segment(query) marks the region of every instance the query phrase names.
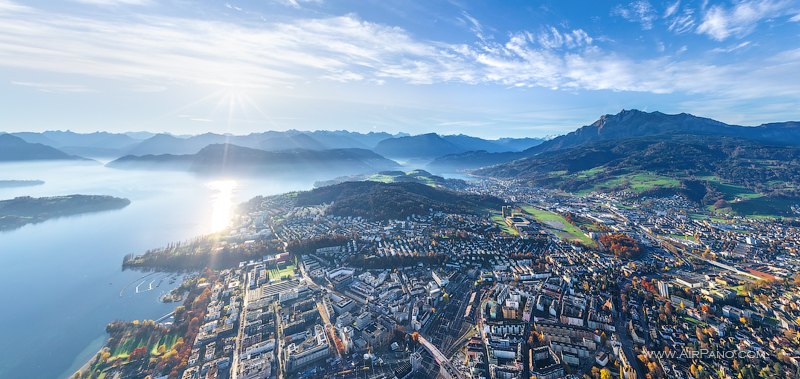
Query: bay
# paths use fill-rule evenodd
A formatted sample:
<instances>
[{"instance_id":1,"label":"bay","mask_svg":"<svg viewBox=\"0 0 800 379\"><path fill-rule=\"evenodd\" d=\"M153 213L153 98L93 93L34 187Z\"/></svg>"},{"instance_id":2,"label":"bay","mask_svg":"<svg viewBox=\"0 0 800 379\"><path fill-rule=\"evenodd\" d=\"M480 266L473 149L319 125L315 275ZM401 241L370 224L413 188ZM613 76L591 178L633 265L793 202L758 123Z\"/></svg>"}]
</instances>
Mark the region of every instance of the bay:
<instances>
[{"instance_id":1,"label":"bay","mask_svg":"<svg viewBox=\"0 0 800 379\"><path fill-rule=\"evenodd\" d=\"M124 209L55 219L0 233L0 378L67 378L98 350L106 340L105 325L114 320L156 319L169 312L177 305L159 303L160 295L178 284L178 280L170 284L172 276L120 270L123 256L208 233L223 226L231 206L257 195L267 195L312 188L313 182L322 178L302 177L286 178L265 176L259 178L203 177L184 172L123 170L112 169L95 162L0 163L0 180L44 180L46 184L32 187L0 188L0 200L20 196L50 196L76 194L109 195L131 199L131 204Z\"/></svg>"}]
</instances>

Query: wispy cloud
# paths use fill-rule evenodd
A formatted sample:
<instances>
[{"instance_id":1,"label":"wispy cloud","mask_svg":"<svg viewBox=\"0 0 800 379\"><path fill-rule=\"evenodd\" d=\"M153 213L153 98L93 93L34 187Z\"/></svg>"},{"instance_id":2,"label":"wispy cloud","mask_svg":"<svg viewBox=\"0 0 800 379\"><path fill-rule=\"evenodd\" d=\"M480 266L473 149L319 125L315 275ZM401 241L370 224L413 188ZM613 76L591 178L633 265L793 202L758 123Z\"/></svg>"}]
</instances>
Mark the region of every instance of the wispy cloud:
<instances>
[{"instance_id":1,"label":"wispy cloud","mask_svg":"<svg viewBox=\"0 0 800 379\"><path fill-rule=\"evenodd\" d=\"M502 38L478 40L470 44L420 40L401 28L363 21L355 15L297 19L289 22L244 24L163 16L133 15L126 19L109 21L51 13L0 0L0 19L4 32L0 34L0 65L17 69L63 74L68 78L88 77L124 81L128 88L161 91L172 84L196 84L227 87L287 88L314 81L359 82L380 84L397 81L419 85L446 82L544 88L570 91L587 90L632 91L660 94L676 92L710 94L743 98L783 94L796 97L800 82L800 50L791 50L776 56L714 64L681 55L685 47L674 54L644 59L605 49L595 44L596 39L583 30L547 26L538 31L519 31ZM65 86L60 90L77 92L87 89ZM740 49L749 45L742 43L729 48ZM676 9L673 17L683 13Z\"/></svg>"},{"instance_id":2,"label":"wispy cloud","mask_svg":"<svg viewBox=\"0 0 800 379\"><path fill-rule=\"evenodd\" d=\"M663 17L668 18L674 14L679 10L680 4L680 0L676 0L675 2L671 4L665 9Z\"/></svg>"},{"instance_id":3,"label":"wispy cloud","mask_svg":"<svg viewBox=\"0 0 800 379\"><path fill-rule=\"evenodd\" d=\"M720 53L718 52L728 53L736 51L747 47L751 45L751 41L746 41L730 46L722 48L723 47L712 49L712 52L715 52Z\"/></svg>"},{"instance_id":4,"label":"wispy cloud","mask_svg":"<svg viewBox=\"0 0 800 379\"><path fill-rule=\"evenodd\" d=\"M103 6L110 6L133 5L148 5L153 3L153 0L71 0L75 2L94 5Z\"/></svg>"},{"instance_id":5,"label":"wispy cloud","mask_svg":"<svg viewBox=\"0 0 800 379\"><path fill-rule=\"evenodd\" d=\"M650 30L653 26L653 22L659 17L651 4L645 0L638 0L625 5L617 5L612 11L612 15L617 15L629 21L639 23L644 30Z\"/></svg>"},{"instance_id":6,"label":"wispy cloud","mask_svg":"<svg viewBox=\"0 0 800 379\"><path fill-rule=\"evenodd\" d=\"M323 0L273 0L284 5L299 9L303 7L304 4L318 4L323 2Z\"/></svg>"},{"instance_id":7,"label":"wispy cloud","mask_svg":"<svg viewBox=\"0 0 800 379\"><path fill-rule=\"evenodd\" d=\"M462 10L462 17L461 21L468 25L469 29L480 39L482 40L486 39L486 37L483 26L478 20L467 12Z\"/></svg>"},{"instance_id":8,"label":"wispy cloud","mask_svg":"<svg viewBox=\"0 0 800 379\"><path fill-rule=\"evenodd\" d=\"M530 41L536 41L543 47L550 49L556 49L564 47L572 49L574 48L591 45L593 40L583 29L576 29L569 31L561 31L555 27L550 26L535 36L530 33L525 33L525 37Z\"/></svg>"},{"instance_id":9,"label":"wispy cloud","mask_svg":"<svg viewBox=\"0 0 800 379\"><path fill-rule=\"evenodd\" d=\"M27 87L41 92L52 93L79 93L94 92L94 90L84 85L75 84L53 83L38 82L18 81L11 81L11 84L18 86Z\"/></svg>"},{"instance_id":10,"label":"wispy cloud","mask_svg":"<svg viewBox=\"0 0 800 379\"><path fill-rule=\"evenodd\" d=\"M682 34L693 30L695 23L694 9L688 7L681 10L675 10L670 17L664 17L667 19L669 31L677 34Z\"/></svg>"},{"instance_id":11,"label":"wispy cloud","mask_svg":"<svg viewBox=\"0 0 800 379\"><path fill-rule=\"evenodd\" d=\"M742 38L754 31L760 21L779 16L785 15L792 2L784 0L750 0L740 2L729 8L724 7L720 5L715 5L708 7L703 16L702 22L697 28L697 32L708 36L715 40L722 41L730 37Z\"/></svg>"}]
</instances>

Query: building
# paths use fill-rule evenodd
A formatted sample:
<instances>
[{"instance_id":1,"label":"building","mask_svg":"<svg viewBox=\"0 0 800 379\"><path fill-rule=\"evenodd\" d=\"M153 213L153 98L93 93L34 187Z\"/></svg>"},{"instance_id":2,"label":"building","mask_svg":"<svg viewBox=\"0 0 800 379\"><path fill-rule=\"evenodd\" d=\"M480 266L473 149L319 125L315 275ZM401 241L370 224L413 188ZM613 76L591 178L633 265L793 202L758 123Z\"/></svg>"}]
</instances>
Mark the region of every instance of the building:
<instances>
[{"instance_id":1,"label":"building","mask_svg":"<svg viewBox=\"0 0 800 379\"><path fill-rule=\"evenodd\" d=\"M301 343L297 344L293 343L288 346L286 350L286 365L287 371L291 372L316 361L327 358L330 354L329 346L327 340L323 327L320 325L315 325L314 330L314 334Z\"/></svg>"},{"instance_id":2,"label":"building","mask_svg":"<svg viewBox=\"0 0 800 379\"><path fill-rule=\"evenodd\" d=\"M530 374L532 379L555 379L564 377L565 373L558 357L553 350L546 346L539 347L529 350L529 364Z\"/></svg>"},{"instance_id":3,"label":"building","mask_svg":"<svg viewBox=\"0 0 800 379\"><path fill-rule=\"evenodd\" d=\"M659 294L663 297L668 299L669 297L669 284L666 282L658 280L658 288Z\"/></svg>"}]
</instances>

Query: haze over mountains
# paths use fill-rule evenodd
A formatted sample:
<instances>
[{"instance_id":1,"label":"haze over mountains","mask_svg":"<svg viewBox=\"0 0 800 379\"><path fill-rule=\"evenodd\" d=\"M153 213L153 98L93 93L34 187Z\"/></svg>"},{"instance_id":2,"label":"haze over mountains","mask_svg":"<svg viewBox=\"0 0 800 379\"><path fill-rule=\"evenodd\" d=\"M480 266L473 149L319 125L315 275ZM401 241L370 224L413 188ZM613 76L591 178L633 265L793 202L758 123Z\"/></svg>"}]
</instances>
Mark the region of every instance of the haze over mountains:
<instances>
[{"instance_id":1,"label":"haze over mountains","mask_svg":"<svg viewBox=\"0 0 800 379\"><path fill-rule=\"evenodd\" d=\"M492 141L465 135L449 135L443 136L433 133L387 139L378 143L373 150L385 156L400 158L434 158L452 154L458 154L473 151L482 151L493 153L521 151L540 144L545 140L536 138L526 138L518 139L506 138Z\"/></svg>"},{"instance_id":2,"label":"haze over mountains","mask_svg":"<svg viewBox=\"0 0 800 379\"><path fill-rule=\"evenodd\" d=\"M55 148L39 143L29 143L19 137L7 134L0 134L0 161L6 162L15 161L52 160L81 160L82 158L68 154Z\"/></svg>"},{"instance_id":3,"label":"haze over mountains","mask_svg":"<svg viewBox=\"0 0 800 379\"><path fill-rule=\"evenodd\" d=\"M205 147L195 154L175 155L171 154L136 156L131 155L123 157L109 163L108 167L125 168L177 169L207 174L224 173L259 174L290 173L300 175L310 175L318 173L329 175L340 175L372 172L395 169L399 167L398 163L383 157L369 150L352 148L321 150L298 149L275 151L268 151L228 144L213 144Z\"/></svg>"},{"instance_id":4,"label":"haze over mountains","mask_svg":"<svg viewBox=\"0 0 800 379\"><path fill-rule=\"evenodd\" d=\"M482 150L490 152L520 151L541 143L544 139L536 138L503 138L495 140L489 140L463 135L448 135L440 136L434 133L412 136L400 133L394 135L382 132L363 133L344 131L302 131L291 130L283 132L270 131L245 135L232 135L209 133L192 136L177 136L165 133L158 134L146 133L117 133L99 132L84 134L69 131L25 132L9 133L28 142L43 144L71 154L94 158L116 158L127 155L172 154L195 154L205 147L214 144L229 144L269 151L276 151L297 149L314 150L323 150L349 148L369 149L390 157L398 157L433 158L448 154Z\"/></svg>"},{"instance_id":5,"label":"haze over mountains","mask_svg":"<svg viewBox=\"0 0 800 379\"><path fill-rule=\"evenodd\" d=\"M397 169L400 165L392 159L402 160L415 159L430 163L426 166L434 172L450 172L499 165L477 172L483 175L506 177L514 175L524 178L551 168L572 164L596 167L609 164L618 168L622 163L612 163L611 157L621 158L620 154L651 160L657 158L646 154L647 149L657 149L667 144L676 144L675 151L687 150L680 141L695 139L711 149L738 143L744 148L756 149L762 146L800 146L800 122L789 122L765 124L754 127L732 125L683 113L674 115L634 110L624 110L618 114L601 116L597 121L567 134L548 140L537 138L508 138L489 140L463 135L441 135L433 133L417 135L339 131L270 131L239 136L209 133L185 137L162 134L100 132L87 134L60 131L39 133L24 132L0 135L0 142L4 148L0 153L2 160L81 159L76 153L83 152L83 156L115 158L108 166L120 168L177 169L207 173L228 170L250 173L268 173L277 170L299 170L330 171L340 175L362 174ZM638 138L637 143L616 143ZM664 144L655 147L651 145L663 140ZM575 163L582 156L584 161Z\"/></svg>"}]
</instances>

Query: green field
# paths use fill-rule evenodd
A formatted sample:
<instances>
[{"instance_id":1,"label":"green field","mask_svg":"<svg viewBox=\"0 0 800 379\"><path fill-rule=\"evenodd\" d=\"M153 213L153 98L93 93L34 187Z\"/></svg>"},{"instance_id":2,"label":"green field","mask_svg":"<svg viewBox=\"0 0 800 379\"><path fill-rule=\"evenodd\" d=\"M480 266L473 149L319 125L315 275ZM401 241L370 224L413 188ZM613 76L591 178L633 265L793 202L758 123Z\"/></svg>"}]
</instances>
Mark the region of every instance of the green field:
<instances>
[{"instance_id":1,"label":"green field","mask_svg":"<svg viewBox=\"0 0 800 379\"><path fill-rule=\"evenodd\" d=\"M269 269L270 280L274 280L283 278L285 276L293 276L295 267L296 266L291 264L280 270L277 266L274 266Z\"/></svg>"},{"instance_id":2,"label":"green field","mask_svg":"<svg viewBox=\"0 0 800 379\"><path fill-rule=\"evenodd\" d=\"M726 201L732 201L737 199L751 199L763 197L763 195L756 193L751 190L741 186L731 184L727 184L716 181L711 181L712 185L726 197Z\"/></svg>"},{"instance_id":3,"label":"green field","mask_svg":"<svg viewBox=\"0 0 800 379\"><path fill-rule=\"evenodd\" d=\"M145 346L146 342L145 340L128 338L126 339L114 349L111 353L112 359L119 358L127 358L134 349L141 346Z\"/></svg>"},{"instance_id":4,"label":"green field","mask_svg":"<svg viewBox=\"0 0 800 379\"><path fill-rule=\"evenodd\" d=\"M577 195L585 195L594 191L604 191L620 187L625 187L630 190L639 193L658 188L676 188L680 187L680 183L679 179L647 172L637 172L616 176L611 179L596 183L590 188L578 192ZM594 169L582 171L572 175L576 178L581 179L591 179L601 173L603 169L599 168L592 168Z\"/></svg>"},{"instance_id":5,"label":"green field","mask_svg":"<svg viewBox=\"0 0 800 379\"><path fill-rule=\"evenodd\" d=\"M158 343L154 344L150 352L151 355L158 355L158 348L161 344L165 345L166 351L170 350L178 340L178 335L168 334L159 339Z\"/></svg>"},{"instance_id":6,"label":"green field","mask_svg":"<svg viewBox=\"0 0 800 379\"><path fill-rule=\"evenodd\" d=\"M782 216L790 216L790 206L800 204L800 200L795 200L769 197L751 190L742 186L722 182L719 178L711 176L706 178L718 191L724 195L724 200L730 204L730 209L726 210L739 215L751 218L776 218ZM719 211L708 205L708 210L713 213Z\"/></svg>"},{"instance_id":7,"label":"green field","mask_svg":"<svg viewBox=\"0 0 800 379\"><path fill-rule=\"evenodd\" d=\"M782 216L791 216L790 211L790 206L800 204L800 200L796 200L777 198L772 198L764 196L731 203L731 208L738 214L752 218L774 218Z\"/></svg>"},{"instance_id":8,"label":"green field","mask_svg":"<svg viewBox=\"0 0 800 379\"><path fill-rule=\"evenodd\" d=\"M698 242L696 238L693 236L687 235L669 234L668 236L672 238L679 239L681 239L694 242L696 243Z\"/></svg>"},{"instance_id":9,"label":"green field","mask_svg":"<svg viewBox=\"0 0 800 379\"><path fill-rule=\"evenodd\" d=\"M502 231L512 235L518 236L518 233L515 228L512 227L508 225L500 214L495 214L491 216L491 220L495 222L502 230Z\"/></svg>"},{"instance_id":10,"label":"green field","mask_svg":"<svg viewBox=\"0 0 800 379\"><path fill-rule=\"evenodd\" d=\"M562 239L573 241L577 240L583 244L589 246L596 246L596 243L578 228L567 221L564 217L557 213L530 206L521 206L522 210L526 213L531 215L538 221L546 226Z\"/></svg>"},{"instance_id":11,"label":"green field","mask_svg":"<svg viewBox=\"0 0 800 379\"><path fill-rule=\"evenodd\" d=\"M613 179L602 184L602 187L611 188L625 184L632 190L636 192L642 192L659 187L664 188L676 188L680 186L679 180L671 177L663 176L647 172L641 172L637 173L625 175Z\"/></svg>"}]
</instances>

